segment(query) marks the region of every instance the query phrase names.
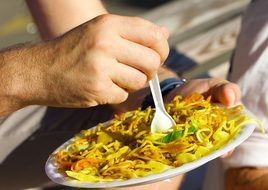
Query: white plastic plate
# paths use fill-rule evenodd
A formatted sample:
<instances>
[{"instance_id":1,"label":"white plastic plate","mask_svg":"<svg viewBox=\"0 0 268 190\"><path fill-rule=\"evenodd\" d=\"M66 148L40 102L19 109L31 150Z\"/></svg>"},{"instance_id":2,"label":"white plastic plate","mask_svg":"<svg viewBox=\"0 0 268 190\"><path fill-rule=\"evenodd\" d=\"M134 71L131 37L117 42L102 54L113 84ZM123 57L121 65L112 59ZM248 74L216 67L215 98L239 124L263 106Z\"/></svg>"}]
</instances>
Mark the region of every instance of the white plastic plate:
<instances>
[{"instance_id":1,"label":"white plastic plate","mask_svg":"<svg viewBox=\"0 0 268 190\"><path fill-rule=\"evenodd\" d=\"M119 180L111 182L99 182L95 183L89 182L81 182L77 180L72 180L63 174L58 171L58 168L53 156L49 156L45 166L46 173L50 179L56 183L67 186L82 188L109 188L114 187L131 186L152 183L158 181L167 179L187 172L205 164L206 163L216 158L221 156L235 148L247 139L251 135L254 130L256 125L252 124L249 124L242 127L242 129L238 135L232 140L221 148L199 159L189 163L183 165L179 167L166 170L161 173L157 174L152 174L144 177L136 178L125 180ZM72 143L74 139L72 138L66 142L53 152L54 153Z\"/></svg>"}]
</instances>

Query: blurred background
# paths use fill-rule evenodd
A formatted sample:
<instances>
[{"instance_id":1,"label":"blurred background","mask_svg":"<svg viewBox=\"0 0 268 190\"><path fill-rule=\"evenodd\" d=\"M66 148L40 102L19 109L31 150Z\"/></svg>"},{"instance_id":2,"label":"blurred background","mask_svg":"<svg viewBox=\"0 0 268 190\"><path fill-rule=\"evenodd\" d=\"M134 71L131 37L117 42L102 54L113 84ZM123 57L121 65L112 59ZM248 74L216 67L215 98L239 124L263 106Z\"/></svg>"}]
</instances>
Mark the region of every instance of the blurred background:
<instances>
[{"instance_id":1,"label":"blurred background","mask_svg":"<svg viewBox=\"0 0 268 190\"><path fill-rule=\"evenodd\" d=\"M25 0L0 0L0 47L1 49L5 47L19 43L30 42L39 40L38 32L29 12L26 5ZM108 10L114 13L124 15L142 15L150 9L166 2L169 0L149 0L145 1L139 0L134 1L130 0L103 0Z\"/></svg>"},{"instance_id":2,"label":"blurred background","mask_svg":"<svg viewBox=\"0 0 268 190\"><path fill-rule=\"evenodd\" d=\"M207 76L226 78L228 72L230 59L235 46L236 41L240 28L241 16L250 0L134 0L103 0L107 8L111 13L140 16L156 23L167 27L171 34L169 41L171 51L166 63L167 66L174 70L182 77L187 79L205 77L209 77ZM24 0L0 0L0 49L20 43L36 42L40 41L37 29L29 13ZM204 166L193 171L188 174L184 183L182 189L200 190L203 182L206 166ZM63 187L57 187L52 189L63 189Z\"/></svg>"}]
</instances>

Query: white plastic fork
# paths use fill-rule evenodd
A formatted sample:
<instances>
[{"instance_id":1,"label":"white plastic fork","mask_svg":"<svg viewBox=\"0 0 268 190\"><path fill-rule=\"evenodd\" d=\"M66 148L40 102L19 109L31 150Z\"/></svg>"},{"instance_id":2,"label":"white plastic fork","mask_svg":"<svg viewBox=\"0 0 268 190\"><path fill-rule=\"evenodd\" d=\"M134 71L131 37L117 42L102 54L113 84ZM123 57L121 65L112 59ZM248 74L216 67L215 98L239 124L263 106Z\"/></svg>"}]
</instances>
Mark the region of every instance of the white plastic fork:
<instances>
[{"instance_id":1,"label":"white plastic fork","mask_svg":"<svg viewBox=\"0 0 268 190\"><path fill-rule=\"evenodd\" d=\"M162 95L159 82L158 76L156 73L155 75L149 82L150 88L154 102L155 106L155 114L151 124L151 131L152 133L159 132L165 132L167 131L174 126L175 126L175 122L172 117L168 114L164 106Z\"/></svg>"}]
</instances>

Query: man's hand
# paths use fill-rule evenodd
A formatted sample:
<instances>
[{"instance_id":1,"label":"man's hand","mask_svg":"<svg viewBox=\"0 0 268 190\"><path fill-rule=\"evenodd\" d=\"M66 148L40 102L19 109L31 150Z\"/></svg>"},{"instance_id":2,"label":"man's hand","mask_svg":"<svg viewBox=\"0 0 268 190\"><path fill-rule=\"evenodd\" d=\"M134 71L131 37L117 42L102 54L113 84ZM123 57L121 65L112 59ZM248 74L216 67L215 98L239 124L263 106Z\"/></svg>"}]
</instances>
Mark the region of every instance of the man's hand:
<instances>
[{"instance_id":1,"label":"man's hand","mask_svg":"<svg viewBox=\"0 0 268 190\"><path fill-rule=\"evenodd\" d=\"M160 27L140 18L116 16L117 15L102 15L76 28L59 39L54 42L55 46L54 62L50 66L47 72L48 87L52 97L58 97L50 103L60 106L75 107L87 107L110 103L119 103L125 101L129 92L137 90L143 87L151 77L159 68L168 55L169 49L167 41L168 34L165 29Z\"/></svg>"},{"instance_id":2,"label":"man's hand","mask_svg":"<svg viewBox=\"0 0 268 190\"><path fill-rule=\"evenodd\" d=\"M4 65L1 70L2 86L6 88L0 92L0 96L4 97L1 106L0 114L14 111L25 106L35 104L62 107L88 107L103 104L116 104L124 101L128 98L128 93L144 87L147 82L151 77L157 71L168 55L169 49L167 41L168 35L167 30L141 18L133 17L127 17L112 15L101 15L79 26L62 36L52 41L28 47L19 48L3 52L3 60L0 65Z\"/></svg>"},{"instance_id":3,"label":"man's hand","mask_svg":"<svg viewBox=\"0 0 268 190\"><path fill-rule=\"evenodd\" d=\"M176 88L171 92L170 92L166 98L166 101L170 101L175 95L179 94L183 96L186 96L196 92L203 94L205 97L210 96L211 96L213 101L221 103L227 106L231 106L235 104L240 98L241 94L239 87L235 84L227 81L223 79L214 78L211 78L207 79L198 79L192 80L186 83L178 88Z\"/></svg>"}]
</instances>

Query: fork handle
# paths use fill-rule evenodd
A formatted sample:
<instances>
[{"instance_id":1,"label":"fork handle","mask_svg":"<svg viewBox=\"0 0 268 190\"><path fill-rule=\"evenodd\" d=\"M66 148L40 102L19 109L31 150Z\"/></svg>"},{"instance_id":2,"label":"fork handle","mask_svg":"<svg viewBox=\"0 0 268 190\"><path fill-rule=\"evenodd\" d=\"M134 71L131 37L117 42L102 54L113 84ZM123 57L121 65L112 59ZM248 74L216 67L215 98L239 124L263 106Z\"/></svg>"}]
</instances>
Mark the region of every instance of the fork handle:
<instances>
[{"instance_id":1,"label":"fork handle","mask_svg":"<svg viewBox=\"0 0 268 190\"><path fill-rule=\"evenodd\" d=\"M150 81L149 80L149 84L151 91L152 95L155 105L155 107L161 108L165 107L164 106L161 90L159 82L158 76L156 73Z\"/></svg>"},{"instance_id":2,"label":"fork handle","mask_svg":"<svg viewBox=\"0 0 268 190\"><path fill-rule=\"evenodd\" d=\"M162 93L162 97L166 95L172 90L176 87L177 87L185 83L186 81L186 79L172 78L168 78L160 82L160 88ZM149 106L154 107L154 103L152 95L152 93L148 93L150 94L146 95L141 105L142 110L144 110Z\"/></svg>"}]
</instances>

